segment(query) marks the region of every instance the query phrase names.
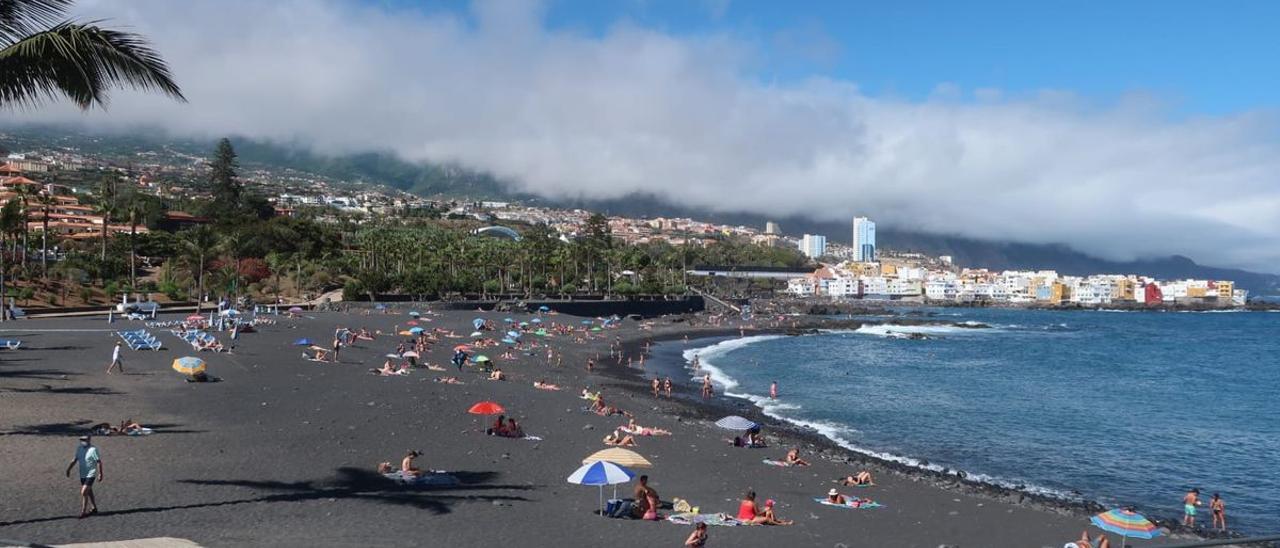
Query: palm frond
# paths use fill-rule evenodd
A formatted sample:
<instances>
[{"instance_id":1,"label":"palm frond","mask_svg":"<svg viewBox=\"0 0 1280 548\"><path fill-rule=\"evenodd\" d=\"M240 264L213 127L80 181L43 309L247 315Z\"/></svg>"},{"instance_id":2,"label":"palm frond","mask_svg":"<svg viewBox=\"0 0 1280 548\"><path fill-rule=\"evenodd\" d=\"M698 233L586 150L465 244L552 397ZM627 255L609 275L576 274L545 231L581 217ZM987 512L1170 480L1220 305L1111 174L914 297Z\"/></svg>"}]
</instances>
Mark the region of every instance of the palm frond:
<instances>
[{"instance_id":1,"label":"palm frond","mask_svg":"<svg viewBox=\"0 0 1280 548\"><path fill-rule=\"evenodd\" d=\"M18 41L23 37L53 25L64 18L67 11L73 4L73 0L0 0L0 43L6 44Z\"/></svg>"},{"instance_id":2,"label":"palm frond","mask_svg":"<svg viewBox=\"0 0 1280 548\"><path fill-rule=\"evenodd\" d=\"M140 35L98 27L96 22L85 23L63 22L47 30L30 35L0 50L0 108L33 107L44 101L66 96L83 110L94 106L105 107L108 101L108 89L115 87L130 87L146 91L160 91L179 101L185 101L165 62Z\"/></svg>"}]
</instances>

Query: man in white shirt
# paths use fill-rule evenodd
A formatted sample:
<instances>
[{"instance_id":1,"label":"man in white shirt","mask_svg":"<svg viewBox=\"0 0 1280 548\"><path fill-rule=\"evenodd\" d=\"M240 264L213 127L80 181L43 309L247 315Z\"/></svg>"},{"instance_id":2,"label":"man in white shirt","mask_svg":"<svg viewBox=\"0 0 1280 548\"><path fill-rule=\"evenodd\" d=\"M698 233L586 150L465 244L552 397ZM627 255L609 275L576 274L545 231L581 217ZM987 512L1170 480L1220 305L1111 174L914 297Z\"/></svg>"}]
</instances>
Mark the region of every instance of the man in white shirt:
<instances>
[{"instance_id":1,"label":"man in white shirt","mask_svg":"<svg viewBox=\"0 0 1280 548\"><path fill-rule=\"evenodd\" d=\"M69 477L71 470L78 465L81 487L82 509L79 517L83 518L98 512L93 490L94 482L104 480L103 465L96 447L92 445L89 435L80 437L80 444L73 459L67 467L65 475Z\"/></svg>"},{"instance_id":2,"label":"man in white shirt","mask_svg":"<svg viewBox=\"0 0 1280 548\"><path fill-rule=\"evenodd\" d=\"M124 373L122 361L120 356L121 350L121 344L117 341L115 344L112 357L112 360L107 370L107 374L111 374L113 369L118 368L123 375Z\"/></svg>"}]
</instances>

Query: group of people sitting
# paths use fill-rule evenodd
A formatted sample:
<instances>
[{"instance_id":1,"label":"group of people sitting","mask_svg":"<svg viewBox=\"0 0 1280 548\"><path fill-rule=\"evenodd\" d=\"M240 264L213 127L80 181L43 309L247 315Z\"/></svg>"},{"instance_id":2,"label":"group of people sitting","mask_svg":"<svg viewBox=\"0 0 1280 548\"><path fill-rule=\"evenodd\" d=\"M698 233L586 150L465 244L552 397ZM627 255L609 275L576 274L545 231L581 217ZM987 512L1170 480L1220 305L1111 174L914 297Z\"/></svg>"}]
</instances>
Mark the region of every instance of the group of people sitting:
<instances>
[{"instance_id":1,"label":"group of people sitting","mask_svg":"<svg viewBox=\"0 0 1280 548\"><path fill-rule=\"evenodd\" d=\"M743 436L736 436L728 442L735 447L761 448L768 447L762 435L761 431L758 427L750 430Z\"/></svg>"},{"instance_id":2,"label":"group of people sitting","mask_svg":"<svg viewBox=\"0 0 1280 548\"><path fill-rule=\"evenodd\" d=\"M492 427L486 430L486 434L493 436L498 436L516 438L524 438L525 434L522 428L514 418L508 418L503 415L499 415Z\"/></svg>"},{"instance_id":3,"label":"group of people sitting","mask_svg":"<svg viewBox=\"0 0 1280 548\"><path fill-rule=\"evenodd\" d=\"M778 519L774 513L774 501L771 499L766 500L762 511L755 501L757 494L753 491L747 491L743 499L740 503L737 518L740 522L750 525L790 525L794 523L792 520L784 520Z\"/></svg>"},{"instance_id":4,"label":"group of people sitting","mask_svg":"<svg viewBox=\"0 0 1280 548\"><path fill-rule=\"evenodd\" d=\"M114 435L112 434L135 435L149 431L149 430L130 418L123 421L117 426L104 422L93 425L89 430L96 435Z\"/></svg>"},{"instance_id":5,"label":"group of people sitting","mask_svg":"<svg viewBox=\"0 0 1280 548\"><path fill-rule=\"evenodd\" d=\"M399 366L394 365L390 359L387 359L381 368L373 368L369 369L370 373L373 374L383 376L389 376L406 375L410 374L410 365L408 361L401 362Z\"/></svg>"},{"instance_id":6,"label":"group of people sitting","mask_svg":"<svg viewBox=\"0 0 1280 548\"><path fill-rule=\"evenodd\" d=\"M402 460L400 470L401 474L407 478L414 478L422 476L424 472L414 464L414 459L422 455L421 451L411 450L406 453ZM377 471L382 474L394 473L396 470L390 462L382 462L377 467Z\"/></svg>"}]
</instances>

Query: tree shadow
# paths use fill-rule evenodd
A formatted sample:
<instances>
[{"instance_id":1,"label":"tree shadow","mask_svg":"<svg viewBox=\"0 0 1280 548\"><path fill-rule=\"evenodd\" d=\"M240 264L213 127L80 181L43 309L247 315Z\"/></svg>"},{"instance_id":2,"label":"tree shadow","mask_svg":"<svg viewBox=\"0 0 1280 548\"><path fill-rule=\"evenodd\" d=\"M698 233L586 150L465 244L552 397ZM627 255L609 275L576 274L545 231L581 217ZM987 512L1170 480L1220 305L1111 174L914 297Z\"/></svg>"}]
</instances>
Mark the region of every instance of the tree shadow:
<instances>
[{"instance_id":1,"label":"tree shadow","mask_svg":"<svg viewBox=\"0 0 1280 548\"><path fill-rule=\"evenodd\" d=\"M37 388L5 388L0 390L18 393L37 393L56 394L79 395L121 395L126 393L103 387L62 387L56 388L50 385L45 384Z\"/></svg>"},{"instance_id":2,"label":"tree shadow","mask_svg":"<svg viewBox=\"0 0 1280 548\"><path fill-rule=\"evenodd\" d=\"M326 480L291 482L247 480L178 480L182 484L208 486L233 486L251 488L258 492L258 496L214 502L196 503L180 505L142 507L123 510L100 512L99 516L141 514L257 503L290 502L304 502L329 499L367 501L422 509L437 515L450 513L455 504L471 502L528 501L524 496L493 494L460 494L464 491L510 490L531 490L533 486L492 484L486 483L497 477L497 472L449 472L461 482L452 486L412 486L396 483L373 471L349 467L337 468L335 476ZM0 522L0 527L77 519L75 515L67 515Z\"/></svg>"},{"instance_id":3,"label":"tree shadow","mask_svg":"<svg viewBox=\"0 0 1280 548\"><path fill-rule=\"evenodd\" d=\"M73 345L61 345L59 346L54 346L32 347L29 349L38 350L87 350L92 348L91 346Z\"/></svg>"},{"instance_id":4,"label":"tree shadow","mask_svg":"<svg viewBox=\"0 0 1280 548\"><path fill-rule=\"evenodd\" d=\"M63 378L78 375L80 373L71 372L67 372L51 369L20 369L10 370L0 369L0 378L20 378L44 380L66 380Z\"/></svg>"}]
</instances>

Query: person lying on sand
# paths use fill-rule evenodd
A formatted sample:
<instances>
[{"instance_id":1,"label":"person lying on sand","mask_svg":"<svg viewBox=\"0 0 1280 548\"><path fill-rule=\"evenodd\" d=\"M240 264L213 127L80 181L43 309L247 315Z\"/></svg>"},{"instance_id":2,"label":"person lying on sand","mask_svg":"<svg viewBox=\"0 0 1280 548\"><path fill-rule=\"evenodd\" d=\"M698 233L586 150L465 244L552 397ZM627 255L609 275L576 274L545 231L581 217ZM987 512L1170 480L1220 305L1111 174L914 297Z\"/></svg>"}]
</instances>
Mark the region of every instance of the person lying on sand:
<instances>
[{"instance_id":1,"label":"person lying on sand","mask_svg":"<svg viewBox=\"0 0 1280 548\"><path fill-rule=\"evenodd\" d=\"M357 334L355 335L355 339L360 340L366 340L370 341L375 340L374 336L369 331L367 328L361 328Z\"/></svg>"},{"instance_id":2,"label":"person lying on sand","mask_svg":"<svg viewBox=\"0 0 1280 548\"><path fill-rule=\"evenodd\" d=\"M838 493L836 489L833 488L828 491L827 497L827 502L833 504L837 504L842 505L847 504L847 499L842 495Z\"/></svg>"},{"instance_id":3,"label":"person lying on sand","mask_svg":"<svg viewBox=\"0 0 1280 548\"><path fill-rule=\"evenodd\" d=\"M810 463L800 458L798 448L793 448L785 455L784 462L789 466L809 466Z\"/></svg>"},{"instance_id":4,"label":"person lying on sand","mask_svg":"<svg viewBox=\"0 0 1280 548\"><path fill-rule=\"evenodd\" d=\"M502 381L506 380L505 374L499 369L495 368L490 374L488 378L489 380Z\"/></svg>"},{"instance_id":5,"label":"person lying on sand","mask_svg":"<svg viewBox=\"0 0 1280 548\"><path fill-rule=\"evenodd\" d=\"M538 380L533 383L533 386L538 389L543 390L558 391L562 389L556 384L548 383L543 380Z\"/></svg>"},{"instance_id":6,"label":"person lying on sand","mask_svg":"<svg viewBox=\"0 0 1280 548\"><path fill-rule=\"evenodd\" d=\"M416 467L413 462L415 458L421 455L421 453L415 450L410 450L402 460L401 467L401 471L405 477L417 477L422 475L422 470Z\"/></svg>"},{"instance_id":7,"label":"person lying on sand","mask_svg":"<svg viewBox=\"0 0 1280 548\"><path fill-rule=\"evenodd\" d=\"M617 429L610 434L603 438L603 443L607 445L614 446L633 447L637 445L633 435L622 435Z\"/></svg>"},{"instance_id":8,"label":"person lying on sand","mask_svg":"<svg viewBox=\"0 0 1280 548\"><path fill-rule=\"evenodd\" d=\"M460 385L465 383L461 381L456 377L452 376L447 376L445 377L436 377L434 380L436 383Z\"/></svg>"},{"instance_id":9,"label":"person lying on sand","mask_svg":"<svg viewBox=\"0 0 1280 548\"><path fill-rule=\"evenodd\" d=\"M671 432L666 430L655 428L641 426L635 423L634 417L632 418L623 430L629 433L637 435L646 436L671 435Z\"/></svg>"},{"instance_id":10,"label":"person lying on sand","mask_svg":"<svg viewBox=\"0 0 1280 548\"><path fill-rule=\"evenodd\" d=\"M373 368L369 369L370 373L377 375L386 376L399 374L397 370L392 364L391 360L386 360L381 368Z\"/></svg>"},{"instance_id":11,"label":"person lying on sand","mask_svg":"<svg viewBox=\"0 0 1280 548\"><path fill-rule=\"evenodd\" d=\"M432 364L426 364L425 366L428 370L435 371L446 371L447 369L441 366L436 365Z\"/></svg>"},{"instance_id":12,"label":"person lying on sand","mask_svg":"<svg viewBox=\"0 0 1280 548\"><path fill-rule=\"evenodd\" d=\"M870 486L875 484L869 471L863 470L854 475L849 475L834 481L845 486Z\"/></svg>"}]
</instances>

